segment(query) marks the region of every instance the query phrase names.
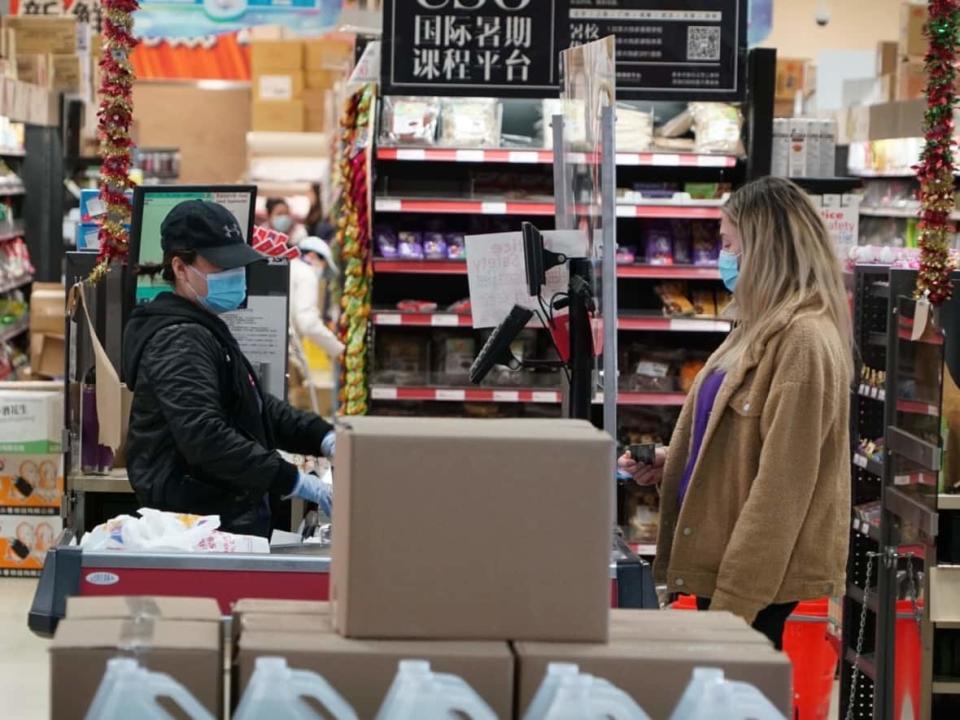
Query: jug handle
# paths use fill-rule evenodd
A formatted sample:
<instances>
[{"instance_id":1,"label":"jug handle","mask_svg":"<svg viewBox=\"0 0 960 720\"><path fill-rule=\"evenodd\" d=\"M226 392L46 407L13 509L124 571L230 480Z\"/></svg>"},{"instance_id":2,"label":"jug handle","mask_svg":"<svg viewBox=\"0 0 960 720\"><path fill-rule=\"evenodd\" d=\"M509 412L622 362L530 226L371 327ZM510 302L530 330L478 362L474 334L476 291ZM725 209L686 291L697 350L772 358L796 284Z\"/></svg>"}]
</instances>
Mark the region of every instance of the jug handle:
<instances>
[{"instance_id":1,"label":"jug handle","mask_svg":"<svg viewBox=\"0 0 960 720\"><path fill-rule=\"evenodd\" d=\"M447 681L453 696L447 708L448 712L459 712L472 720L497 720L497 716L486 702L462 679L458 678L459 682L451 682Z\"/></svg>"},{"instance_id":2,"label":"jug handle","mask_svg":"<svg viewBox=\"0 0 960 720\"><path fill-rule=\"evenodd\" d=\"M341 720L357 720L356 712L327 680L318 674L309 671L297 670L292 670L290 684L296 694L300 703L309 708L307 704L302 701L304 697L312 698L321 704L330 715Z\"/></svg>"},{"instance_id":3,"label":"jug handle","mask_svg":"<svg viewBox=\"0 0 960 720\"><path fill-rule=\"evenodd\" d=\"M168 675L160 674L150 678L152 696L155 702L158 697L167 697L174 701L192 720L214 720L214 716L183 686ZM164 710L164 714L170 715Z\"/></svg>"}]
</instances>

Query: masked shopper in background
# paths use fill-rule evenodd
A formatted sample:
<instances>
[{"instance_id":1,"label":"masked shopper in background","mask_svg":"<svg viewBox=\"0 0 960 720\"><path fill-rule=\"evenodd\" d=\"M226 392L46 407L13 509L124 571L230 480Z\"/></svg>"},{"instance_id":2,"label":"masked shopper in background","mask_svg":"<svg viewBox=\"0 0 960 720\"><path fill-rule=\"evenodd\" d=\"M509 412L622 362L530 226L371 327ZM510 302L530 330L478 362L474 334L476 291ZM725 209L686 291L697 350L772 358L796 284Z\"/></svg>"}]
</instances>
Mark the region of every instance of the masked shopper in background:
<instances>
[{"instance_id":1,"label":"masked shopper in background","mask_svg":"<svg viewBox=\"0 0 960 720\"><path fill-rule=\"evenodd\" d=\"M140 503L159 510L220 515L222 529L236 533L269 536L271 529L271 498L295 496L325 505L330 493L317 476L304 474L281 457L277 450L332 458L334 449L332 426L317 415L301 412L262 391L252 367L219 314L237 309L246 298L246 267L265 258L248 246L232 213L216 203L189 200L173 208L161 226L162 266L140 269L141 274L160 272L173 290L134 310L124 332L123 360L126 382L134 393L126 450L128 475Z\"/></svg>"},{"instance_id":2,"label":"masked shopper in background","mask_svg":"<svg viewBox=\"0 0 960 720\"><path fill-rule=\"evenodd\" d=\"M267 220L270 228L284 234L289 237L289 244L296 245L308 236L306 228L295 221L288 202L281 198L271 198L266 201Z\"/></svg>"},{"instance_id":3,"label":"masked shopper in background","mask_svg":"<svg viewBox=\"0 0 960 720\"><path fill-rule=\"evenodd\" d=\"M668 451L659 451L654 466L640 466L626 454L618 465L642 484L661 483L661 513L655 572L657 583L666 583L671 592L697 595L699 609L728 610L746 619L781 648L784 624L799 601L841 594L845 585L850 509L849 390L853 368L849 312L835 247L818 213L802 190L787 180L766 177L735 192L723 211L720 268L726 286L734 293L735 328L700 373L680 415Z\"/></svg>"}]
</instances>

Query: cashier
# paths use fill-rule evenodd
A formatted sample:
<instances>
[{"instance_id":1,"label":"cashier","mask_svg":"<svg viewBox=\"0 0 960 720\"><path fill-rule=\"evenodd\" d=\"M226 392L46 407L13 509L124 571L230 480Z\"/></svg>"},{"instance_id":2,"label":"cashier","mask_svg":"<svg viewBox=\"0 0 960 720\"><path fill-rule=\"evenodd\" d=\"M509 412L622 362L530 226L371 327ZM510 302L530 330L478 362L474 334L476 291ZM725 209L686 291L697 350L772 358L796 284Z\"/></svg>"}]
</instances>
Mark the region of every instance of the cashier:
<instances>
[{"instance_id":1,"label":"cashier","mask_svg":"<svg viewBox=\"0 0 960 720\"><path fill-rule=\"evenodd\" d=\"M236 533L269 536L272 526L271 499L295 497L323 504L329 499L327 487L316 476L305 474L281 457L278 451L333 458L334 446L332 426L318 415L302 412L263 391L252 367L220 314L239 308L246 298L246 267L265 259L248 245L232 213L216 203L194 200L176 205L161 225L162 264L138 268L139 274L159 274L173 289L134 310L125 328L123 351L125 379L134 394L126 448L128 475L140 503L165 511L220 515L222 530Z\"/></svg>"}]
</instances>

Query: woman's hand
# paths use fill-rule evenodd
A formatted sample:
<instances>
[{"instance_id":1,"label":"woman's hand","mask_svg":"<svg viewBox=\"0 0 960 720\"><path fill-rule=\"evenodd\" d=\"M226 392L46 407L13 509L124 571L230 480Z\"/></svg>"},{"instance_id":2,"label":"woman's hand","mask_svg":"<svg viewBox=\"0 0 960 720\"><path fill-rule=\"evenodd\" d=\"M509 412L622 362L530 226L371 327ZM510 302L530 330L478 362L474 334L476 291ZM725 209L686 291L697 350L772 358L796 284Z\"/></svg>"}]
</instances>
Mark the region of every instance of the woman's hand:
<instances>
[{"instance_id":1,"label":"woman's hand","mask_svg":"<svg viewBox=\"0 0 960 720\"><path fill-rule=\"evenodd\" d=\"M661 482L667 451L667 447L658 447L655 452L655 457L652 465L640 464L634 459L629 451L625 452L618 460L618 469L632 476L635 482L641 486L657 485Z\"/></svg>"}]
</instances>

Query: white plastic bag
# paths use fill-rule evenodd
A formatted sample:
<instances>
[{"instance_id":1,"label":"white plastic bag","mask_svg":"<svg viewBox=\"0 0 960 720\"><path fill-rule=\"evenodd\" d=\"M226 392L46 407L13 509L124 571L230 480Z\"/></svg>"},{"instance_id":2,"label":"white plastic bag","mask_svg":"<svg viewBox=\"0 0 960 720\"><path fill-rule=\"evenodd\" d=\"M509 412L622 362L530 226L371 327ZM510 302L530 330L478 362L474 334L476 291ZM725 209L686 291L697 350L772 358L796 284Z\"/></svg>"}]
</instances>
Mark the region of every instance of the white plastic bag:
<instances>
[{"instance_id":1,"label":"white plastic bag","mask_svg":"<svg viewBox=\"0 0 960 720\"><path fill-rule=\"evenodd\" d=\"M265 538L219 532L220 518L216 515L204 516L167 512L149 508L141 508L138 512L139 518L127 515L121 515L111 519L85 534L81 542L81 548L91 551L176 552L261 553L269 553L269 545Z\"/></svg>"}]
</instances>

